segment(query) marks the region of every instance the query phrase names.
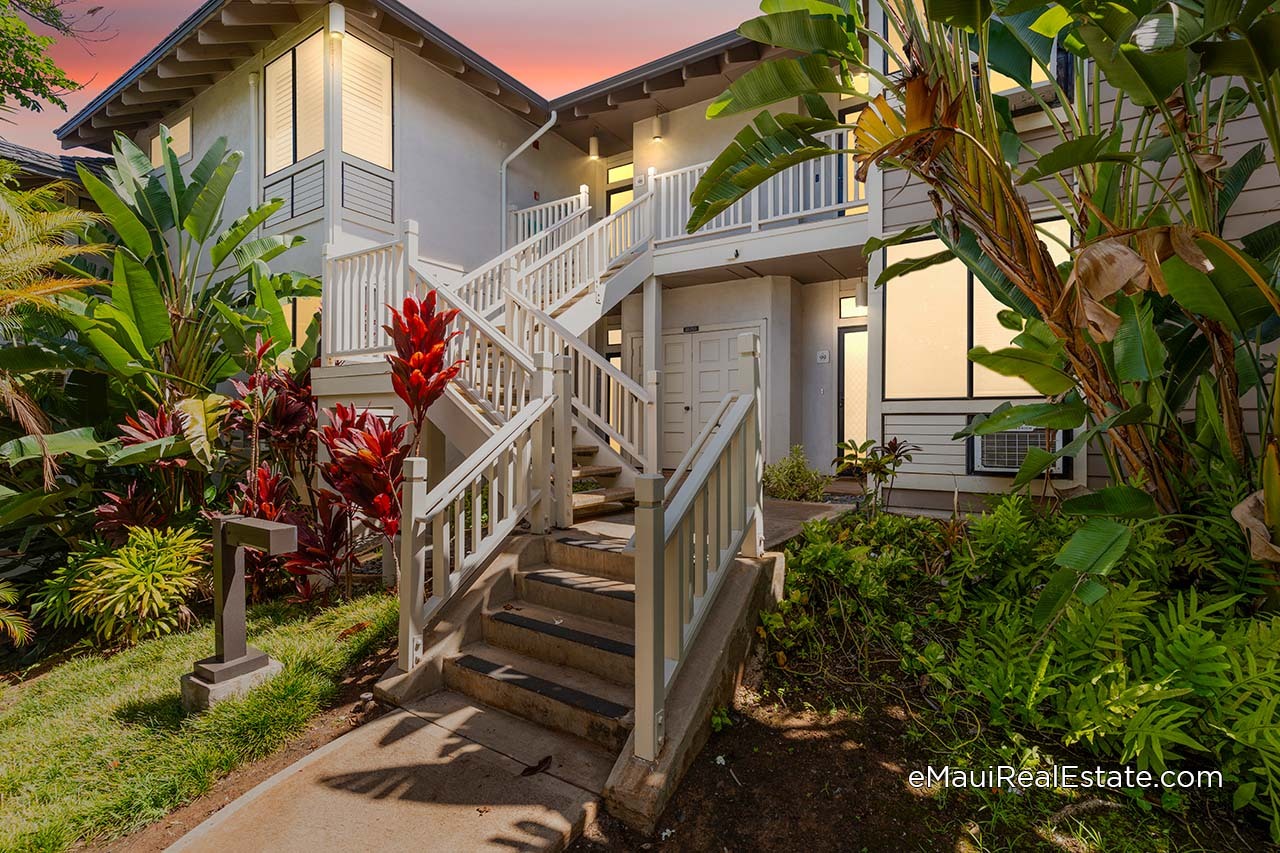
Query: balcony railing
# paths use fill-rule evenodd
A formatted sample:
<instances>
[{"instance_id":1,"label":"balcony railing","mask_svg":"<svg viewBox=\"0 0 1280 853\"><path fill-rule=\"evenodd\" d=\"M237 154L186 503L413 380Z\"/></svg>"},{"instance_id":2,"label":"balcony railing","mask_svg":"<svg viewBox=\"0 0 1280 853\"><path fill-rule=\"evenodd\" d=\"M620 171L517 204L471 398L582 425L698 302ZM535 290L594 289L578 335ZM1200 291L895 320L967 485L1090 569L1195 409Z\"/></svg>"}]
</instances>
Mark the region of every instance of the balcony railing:
<instances>
[{"instance_id":1,"label":"balcony railing","mask_svg":"<svg viewBox=\"0 0 1280 853\"><path fill-rule=\"evenodd\" d=\"M722 212L692 236L686 232L686 225L692 212L691 194L712 161L654 175L657 206L655 228L655 243L659 245L711 236L753 231L852 214L865 210L866 201L864 184L856 180L850 156L841 152L801 163L777 175ZM819 134L818 138L834 149L845 147L849 131L837 130Z\"/></svg>"}]
</instances>

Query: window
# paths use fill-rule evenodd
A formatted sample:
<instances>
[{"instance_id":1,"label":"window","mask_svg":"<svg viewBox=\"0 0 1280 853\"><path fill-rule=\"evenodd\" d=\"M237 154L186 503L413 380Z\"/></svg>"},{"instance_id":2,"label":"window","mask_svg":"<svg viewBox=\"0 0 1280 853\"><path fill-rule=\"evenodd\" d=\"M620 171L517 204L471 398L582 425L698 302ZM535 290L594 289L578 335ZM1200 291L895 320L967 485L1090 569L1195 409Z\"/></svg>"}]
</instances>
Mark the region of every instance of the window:
<instances>
[{"instance_id":1,"label":"window","mask_svg":"<svg viewBox=\"0 0 1280 853\"><path fill-rule=\"evenodd\" d=\"M343 71L342 88L342 140L343 152L388 170L393 168L392 58L357 38L347 38L344 42L342 60Z\"/></svg>"},{"instance_id":2,"label":"window","mask_svg":"<svg viewBox=\"0 0 1280 853\"><path fill-rule=\"evenodd\" d=\"M1021 378L1002 375L967 360L969 348L982 345L991 351L1009 346L1016 333L999 324L998 313L1006 308L979 282L972 277L961 261L955 259L895 278L885 286L884 399L943 399L1029 397L1041 396ZM1057 263L1067 260L1070 229L1065 220L1057 219L1039 223L1051 256ZM946 248L938 239L926 239L885 249L885 264L929 256Z\"/></svg>"},{"instance_id":3,"label":"window","mask_svg":"<svg viewBox=\"0 0 1280 853\"><path fill-rule=\"evenodd\" d=\"M321 301L320 297L299 297L282 301L282 306L291 337L291 344L296 347L305 342L311 324L320 313Z\"/></svg>"},{"instance_id":4,"label":"window","mask_svg":"<svg viewBox=\"0 0 1280 853\"><path fill-rule=\"evenodd\" d=\"M612 158L606 172L605 211L606 215L614 213L634 200L634 183L635 169L630 152L618 157Z\"/></svg>"},{"instance_id":5,"label":"window","mask_svg":"<svg viewBox=\"0 0 1280 853\"><path fill-rule=\"evenodd\" d=\"M608 168L606 175L606 182L611 185L624 182L629 183L633 181L634 177L634 162L627 162Z\"/></svg>"},{"instance_id":6,"label":"window","mask_svg":"<svg viewBox=\"0 0 1280 853\"><path fill-rule=\"evenodd\" d=\"M968 272L961 260L953 260L895 278L885 286L885 328L884 359L886 399L961 398L968 396ZM943 250L943 244L936 238L888 247L885 251L885 266L907 259L925 257Z\"/></svg>"},{"instance_id":7,"label":"window","mask_svg":"<svg viewBox=\"0 0 1280 853\"><path fill-rule=\"evenodd\" d=\"M867 315L866 309L859 310L857 296L841 296L839 299L839 319L848 319Z\"/></svg>"},{"instance_id":8,"label":"window","mask_svg":"<svg viewBox=\"0 0 1280 853\"><path fill-rule=\"evenodd\" d=\"M267 65L264 72L264 134L264 173L269 175L320 152L324 146L324 47L323 32L317 32Z\"/></svg>"},{"instance_id":9,"label":"window","mask_svg":"<svg viewBox=\"0 0 1280 853\"><path fill-rule=\"evenodd\" d=\"M191 117L189 113L171 125L167 125L171 139L170 146L180 163L189 158L191 151ZM164 165L161 150L160 133L158 128L155 136L151 137L150 150L150 157L152 166L158 168Z\"/></svg>"}]
</instances>

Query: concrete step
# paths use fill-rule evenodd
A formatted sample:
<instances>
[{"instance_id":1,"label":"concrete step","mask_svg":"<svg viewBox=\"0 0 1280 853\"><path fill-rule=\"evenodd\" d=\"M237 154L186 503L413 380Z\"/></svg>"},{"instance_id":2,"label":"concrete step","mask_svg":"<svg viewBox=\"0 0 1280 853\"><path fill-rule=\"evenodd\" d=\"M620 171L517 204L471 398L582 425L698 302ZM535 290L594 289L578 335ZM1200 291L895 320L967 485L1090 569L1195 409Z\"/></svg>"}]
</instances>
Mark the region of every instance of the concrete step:
<instances>
[{"instance_id":1,"label":"concrete step","mask_svg":"<svg viewBox=\"0 0 1280 853\"><path fill-rule=\"evenodd\" d=\"M519 571L516 577L517 596L538 605L577 614L626 627L634 627L635 586L631 583L577 572L553 565L546 564Z\"/></svg>"},{"instance_id":2,"label":"concrete step","mask_svg":"<svg viewBox=\"0 0 1280 853\"><path fill-rule=\"evenodd\" d=\"M545 773L591 792L601 793L617 756L585 739L551 729L481 703L452 690L441 690L406 704L406 709L416 716L528 766L536 766L549 755L552 760Z\"/></svg>"},{"instance_id":3,"label":"concrete step","mask_svg":"<svg viewBox=\"0 0 1280 853\"><path fill-rule=\"evenodd\" d=\"M445 684L487 704L541 725L584 738L616 753L621 750L634 723L634 687L619 685L589 673L550 664L484 642L466 646L460 654L447 660L444 668Z\"/></svg>"},{"instance_id":4,"label":"concrete step","mask_svg":"<svg viewBox=\"0 0 1280 853\"><path fill-rule=\"evenodd\" d=\"M582 670L624 685L634 684L634 629L573 613L544 607L524 600L514 600L486 613L483 625L484 637L489 644L506 648L550 664Z\"/></svg>"},{"instance_id":5,"label":"concrete step","mask_svg":"<svg viewBox=\"0 0 1280 853\"><path fill-rule=\"evenodd\" d=\"M562 531L546 539L546 562L564 570L615 580L627 584L634 584L634 556L629 553L577 544L572 541L577 537L573 531Z\"/></svg>"}]
</instances>

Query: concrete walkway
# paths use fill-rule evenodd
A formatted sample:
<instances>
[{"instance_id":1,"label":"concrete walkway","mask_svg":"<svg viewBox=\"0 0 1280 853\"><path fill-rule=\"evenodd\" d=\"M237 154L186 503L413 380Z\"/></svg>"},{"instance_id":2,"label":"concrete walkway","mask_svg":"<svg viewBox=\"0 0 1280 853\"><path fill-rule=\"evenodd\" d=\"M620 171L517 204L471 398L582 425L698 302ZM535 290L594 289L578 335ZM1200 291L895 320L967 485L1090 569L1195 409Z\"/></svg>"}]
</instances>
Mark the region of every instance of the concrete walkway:
<instances>
[{"instance_id":1,"label":"concrete walkway","mask_svg":"<svg viewBox=\"0 0 1280 853\"><path fill-rule=\"evenodd\" d=\"M398 709L341 737L270 778L192 830L169 850L196 853L271 851L275 853L317 853L330 850L395 851L560 851L593 816L597 798L614 758L590 743L548 730L495 710L474 705L468 698L448 691L432 695L409 709Z\"/></svg>"}]
</instances>

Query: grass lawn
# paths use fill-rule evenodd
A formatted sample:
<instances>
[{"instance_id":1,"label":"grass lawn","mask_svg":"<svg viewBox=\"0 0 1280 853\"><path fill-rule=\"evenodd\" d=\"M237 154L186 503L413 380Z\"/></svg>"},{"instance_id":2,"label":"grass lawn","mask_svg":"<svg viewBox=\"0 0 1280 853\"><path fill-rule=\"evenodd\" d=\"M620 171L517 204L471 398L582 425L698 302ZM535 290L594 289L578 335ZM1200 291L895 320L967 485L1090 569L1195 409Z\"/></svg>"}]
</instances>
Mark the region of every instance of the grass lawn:
<instances>
[{"instance_id":1,"label":"grass lawn","mask_svg":"<svg viewBox=\"0 0 1280 853\"><path fill-rule=\"evenodd\" d=\"M203 714L187 716L180 705L179 677L213 650L212 627L150 641L118 655L81 657L59 665L29 684L0 687L0 850L62 850L80 841L113 837L135 830L206 791L216 780L243 763L266 756L298 732L336 696L341 675L385 643L395 632L397 614L395 598L378 592L310 616L303 609L277 602L250 609L250 641L284 664L283 673L243 698L221 704Z\"/></svg>"}]
</instances>

